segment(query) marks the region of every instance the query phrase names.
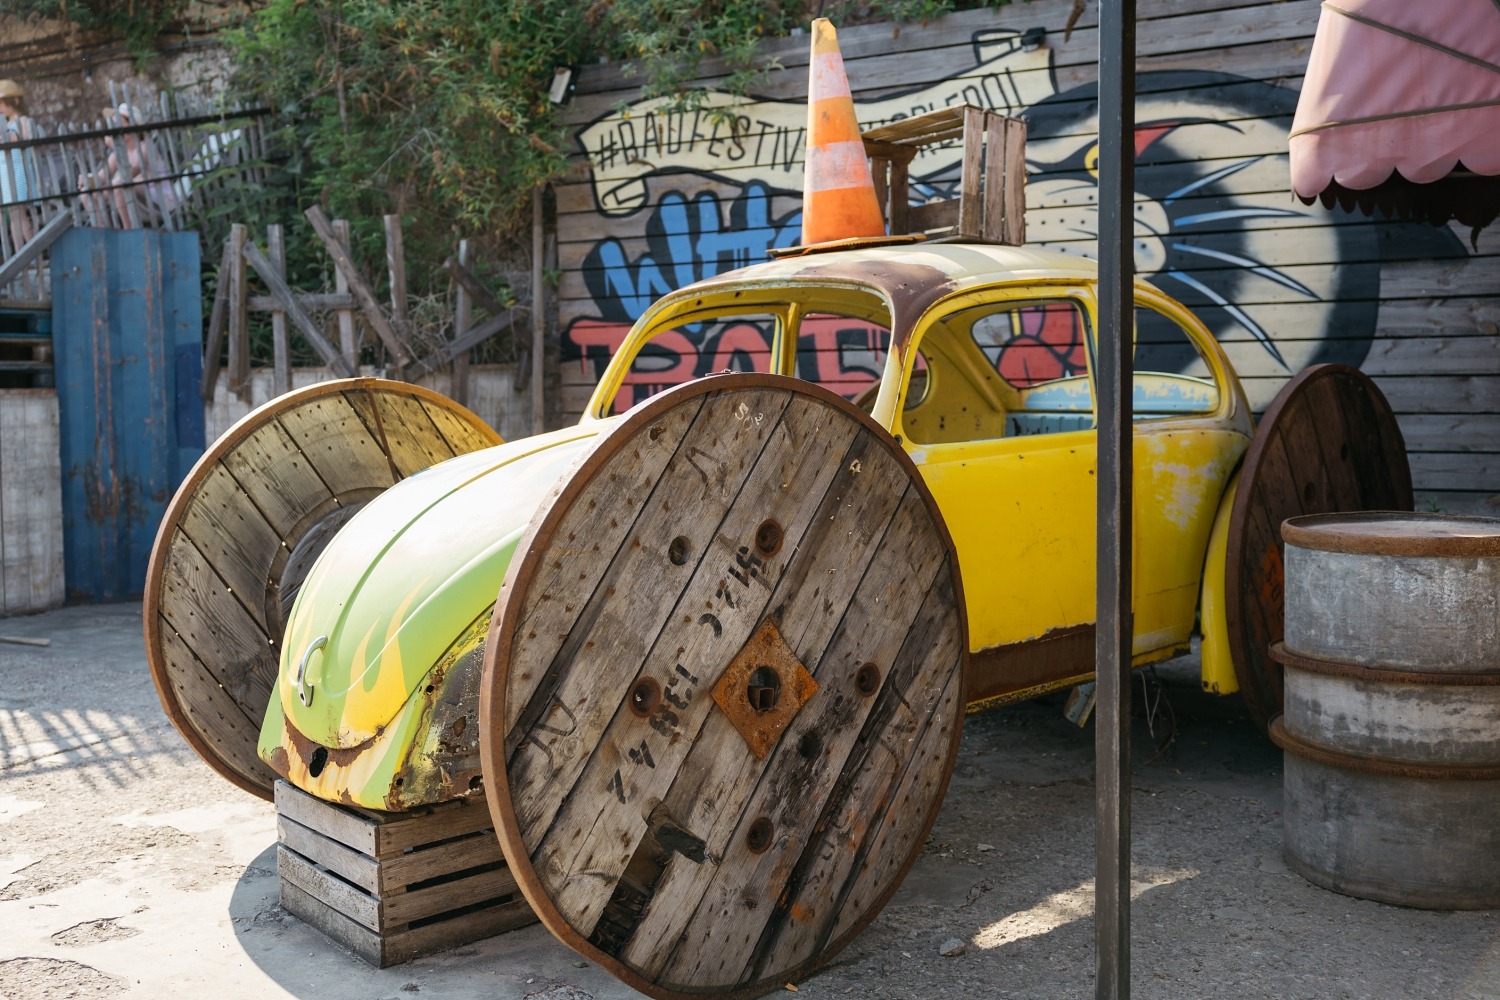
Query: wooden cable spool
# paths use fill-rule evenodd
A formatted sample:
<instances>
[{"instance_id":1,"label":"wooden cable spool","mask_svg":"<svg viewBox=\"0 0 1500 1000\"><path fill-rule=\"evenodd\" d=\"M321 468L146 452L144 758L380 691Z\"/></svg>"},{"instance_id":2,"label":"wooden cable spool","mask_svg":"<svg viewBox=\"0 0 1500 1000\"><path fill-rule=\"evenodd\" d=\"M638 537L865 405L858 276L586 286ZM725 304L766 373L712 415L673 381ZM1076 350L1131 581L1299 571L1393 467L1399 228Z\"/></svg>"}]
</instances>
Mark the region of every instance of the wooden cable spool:
<instances>
[{"instance_id":1,"label":"wooden cable spool","mask_svg":"<svg viewBox=\"0 0 1500 1000\"><path fill-rule=\"evenodd\" d=\"M853 406L821 388L776 375L721 375L691 383L653 398L612 429L535 520L511 565L492 623L480 696L481 746L491 809L509 863L534 910L560 940L654 997L759 994L804 976L848 943L879 912L920 850L943 798L960 736L968 645L956 554L934 502L900 445Z\"/></svg>"},{"instance_id":2,"label":"wooden cable spool","mask_svg":"<svg viewBox=\"0 0 1500 1000\"><path fill-rule=\"evenodd\" d=\"M399 480L453 456L502 443L498 435L474 414L433 391L409 384L367 377L318 383L274 399L237 422L197 462L167 508L147 569L143 613L147 658L162 705L178 730L208 764L233 783L269 800L276 774L257 757L258 733L275 683L286 617L302 581L327 542L356 511Z\"/></svg>"},{"instance_id":3,"label":"wooden cable spool","mask_svg":"<svg viewBox=\"0 0 1500 1000\"><path fill-rule=\"evenodd\" d=\"M1251 715L1263 732L1283 708L1282 669L1269 653L1271 645L1283 638L1284 545L1280 527L1286 519L1303 515L1371 510L1411 511L1413 506L1412 482L1403 439L1387 400L1371 379L1353 367L1329 364L1306 368L1286 384L1265 412L1245 457L1231 513L1226 561L1226 615L1230 650L1237 679Z\"/></svg>"}]
</instances>

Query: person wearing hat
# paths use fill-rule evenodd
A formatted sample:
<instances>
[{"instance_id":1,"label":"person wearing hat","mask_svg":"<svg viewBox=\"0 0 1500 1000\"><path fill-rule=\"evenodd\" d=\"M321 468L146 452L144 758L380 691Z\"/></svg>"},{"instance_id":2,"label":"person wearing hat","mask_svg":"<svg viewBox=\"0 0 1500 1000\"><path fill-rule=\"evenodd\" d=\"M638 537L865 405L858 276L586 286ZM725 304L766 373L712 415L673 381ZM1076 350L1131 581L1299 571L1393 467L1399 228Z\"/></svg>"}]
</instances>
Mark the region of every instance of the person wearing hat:
<instances>
[{"instance_id":1,"label":"person wearing hat","mask_svg":"<svg viewBox=\"0 0 1500 1000\"><path fill-rule=\"evenodd\" d=\"M34 234L34 227L22 203L30 197L27 166L28 151L12 150L0 159L0 204L8 206L4 211L14 242L18 246L28 241ZM14 80L0 78L0 113L4 118L4 126L0 133L0 142L10 142L32 138L32 121L23 113L24 88Z\"/></svg>"}]
</instances>

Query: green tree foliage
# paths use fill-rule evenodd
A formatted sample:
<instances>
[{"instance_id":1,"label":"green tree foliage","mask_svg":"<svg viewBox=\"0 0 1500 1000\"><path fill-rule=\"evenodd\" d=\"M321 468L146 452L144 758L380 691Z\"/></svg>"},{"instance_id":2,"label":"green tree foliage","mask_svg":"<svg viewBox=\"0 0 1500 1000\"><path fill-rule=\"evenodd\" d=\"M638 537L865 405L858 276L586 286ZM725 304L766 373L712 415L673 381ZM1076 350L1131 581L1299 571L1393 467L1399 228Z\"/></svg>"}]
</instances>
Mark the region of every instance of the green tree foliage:
<instances>
[{"instance_id":1,"label":"green tree foliage","mask_svg":"<svg viewBox=\"0 0 1500 1000\"><path fill-rule=\"evenodd\" d=\"M289 172L301 185L300 200L319 199L332 214L365 221L396 211L406 220L409 249L441 259L458 234L489 241L503 238L527 219L533 186L565 174L567 144L559 112L546 97L555 67L612 60L638 76L647 95L673 95L690 102L704 59L721 59L731 75L717 87L750 92L766 66L756 47L763 37L784 36L817 15L832 16L838 23L931 17L958 6L993 5L1001 0L588 0L414 0L393 4L370 0L269 0L229 37L238 62L237 85L277 111L291 141Z\"/></svg>"}]
</instances>

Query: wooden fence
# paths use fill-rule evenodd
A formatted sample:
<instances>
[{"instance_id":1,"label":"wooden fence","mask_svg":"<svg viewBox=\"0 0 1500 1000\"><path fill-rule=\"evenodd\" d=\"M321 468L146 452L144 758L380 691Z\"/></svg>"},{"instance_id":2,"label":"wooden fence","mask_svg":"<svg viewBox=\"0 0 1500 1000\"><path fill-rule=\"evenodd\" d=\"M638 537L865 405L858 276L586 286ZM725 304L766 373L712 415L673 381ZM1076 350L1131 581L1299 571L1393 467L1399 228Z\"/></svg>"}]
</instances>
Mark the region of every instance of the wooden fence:
<instances>
[{"instance_id":1,"label":"wooden fence","mask_svg":"<svg viewBox=\"0 0 1500 1000\"><path fill-rule=\"evenodd\" d=\"M267 173L264 109L218 106L204 99L168 93L151 94L110 87L111 108L92 123L59 123L53 126L27 118L19 120L12 140L0 145L0 300L41 306L51 298L46 250L70 226L183 230L201 227L208 209L232 196L235 184L263 184Z\"/></svg>"},{"instance_id":2,"label":"wooden fence","mask_svg":"<svg viewBox=\"0 0 1500 1000\"><path fill-rule=\"evenodd\" d=\"M335 268L335 292L304 293L292 290L286 280L284 230L278 223L268 227L263 251L244 225L235 224L222 252L217 289L206 332L201 395L205 402L213 402L221 369L227 368L227 390L245 401L251 394L250 314L270 314L273 362L270 396L280 395L293 389L291 333L294 329L334 376L360 375L360 353L365 342L375 343L384 352L386 376L414 382L436 372L450 369L447 394L462 404L469 402L469 354L474 347L511 330L525 308L501 301L473 273L468 240L460 241L456 254L443 265L456 287L451 337L443 323L436 329L421 330L410 315L400 216L384 216L389 285L388 306L378 299L375 282L354 262L347 220L330 220L317 205L304 212ZM528 389L530 346L518 346L516 393ZM252 273L265 290L253 295L249 286ZM474 322L475 305L487 314L483 322Z\"/></svg>"}]
</instances>

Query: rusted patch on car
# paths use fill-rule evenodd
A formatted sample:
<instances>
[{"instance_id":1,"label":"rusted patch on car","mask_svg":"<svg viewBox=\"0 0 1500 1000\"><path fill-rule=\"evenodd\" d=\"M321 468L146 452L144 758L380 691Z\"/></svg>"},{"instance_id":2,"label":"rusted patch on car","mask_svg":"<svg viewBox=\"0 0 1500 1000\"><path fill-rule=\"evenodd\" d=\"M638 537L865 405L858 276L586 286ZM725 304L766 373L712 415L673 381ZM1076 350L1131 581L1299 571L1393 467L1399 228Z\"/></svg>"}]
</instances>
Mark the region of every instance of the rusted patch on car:
<instances>
[{"instance_id":1,"label":"rusted patch on car","mask_svg":"<svg viewBox=\"0 0 1500 1000\"><path fill-rule=\"evenodd\" d=\"M956 289L957 283L947 272L934 266L895 260L862 260L834 261L807 266L799 275L808 279L833 279L875 287L889 300L892 309L891 350L904 353L917 320L932 304Z\"/></svg>"}]
</instances>

